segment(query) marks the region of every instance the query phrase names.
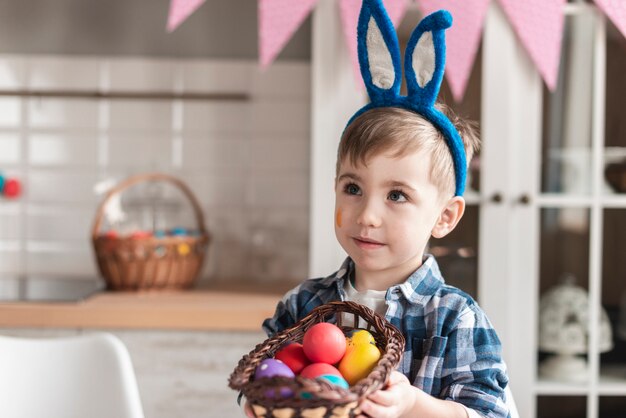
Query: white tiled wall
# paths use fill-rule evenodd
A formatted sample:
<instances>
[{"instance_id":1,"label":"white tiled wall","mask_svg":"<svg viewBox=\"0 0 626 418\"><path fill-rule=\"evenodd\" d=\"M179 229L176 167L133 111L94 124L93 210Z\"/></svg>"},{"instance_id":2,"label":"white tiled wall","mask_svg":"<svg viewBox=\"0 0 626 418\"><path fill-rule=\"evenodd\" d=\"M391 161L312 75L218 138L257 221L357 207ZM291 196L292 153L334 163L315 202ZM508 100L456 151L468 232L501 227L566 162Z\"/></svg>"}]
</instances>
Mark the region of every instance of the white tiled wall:
<instances>
[{"instance_id":1,"label":"white tiled wall","mask_svg":"<svg viewBox=\"0 0 626 418\"><path fill-rule=\"evenodd\" d=\"M11 282L28 276L94 278L97 274L90 243L90 232L99 198L92 189L97 182L111 178L118 181L129 175L149 171L164 171L180 177L190 186L201 203L213 238L202 282L237 279L302 281L307 271L310 114L310 76L308 63L278 62L262 74L253 61L175 60L133 58L42 56L0 56L0 90L60 90L145 92L240 93L250 95L247 101L113 99L103 100L70 98L0 97L0 172L6 176L15 176L23 182L23 194L16 202L0 198L0 291L12 288Z\"/></svg>"}]
</instances>

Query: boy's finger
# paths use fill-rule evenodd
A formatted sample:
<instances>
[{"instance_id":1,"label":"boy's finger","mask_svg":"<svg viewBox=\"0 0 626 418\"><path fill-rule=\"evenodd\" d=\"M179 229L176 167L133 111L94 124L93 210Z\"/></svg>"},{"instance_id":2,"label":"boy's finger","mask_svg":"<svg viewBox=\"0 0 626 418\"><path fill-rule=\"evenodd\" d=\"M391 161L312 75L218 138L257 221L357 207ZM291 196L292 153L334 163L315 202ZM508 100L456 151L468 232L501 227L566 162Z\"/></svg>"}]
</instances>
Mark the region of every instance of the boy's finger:
<instances>
[{"instance_id":1,"label":"boy's finger","mask_svg":"<svg viewBox=\"0 0 626 418\"><path fill-rule=\"evenodd\" d=\"M393 394L388 391L379 390L375 392L368 396L368 399L378 404L385 406L391 406L397 403L397 401L393 395Z\"/></svg>"},{"instance_id":2,"label":"boy's finger","mask_svg":"<svg viewBox=\"0 0 626 418\"><path fill-rule=\"evenodd\" d=\"M244 408L244 410L246 417L251 418L255 418L255 416L249 403L247 402L246 401Z\"/></svg>"},{"instance_id":3,"label":"boy's finger","mask_svg":"<svg viewBox=\"0 0 626 418\"><path fill-rule=\"evenodd\" d=\"M364 400L361 405L361 409L363 413L370 417L385 418L391 418L390 412L386 406L379 405L369 400Z\"/></svg>"}]
</instances>

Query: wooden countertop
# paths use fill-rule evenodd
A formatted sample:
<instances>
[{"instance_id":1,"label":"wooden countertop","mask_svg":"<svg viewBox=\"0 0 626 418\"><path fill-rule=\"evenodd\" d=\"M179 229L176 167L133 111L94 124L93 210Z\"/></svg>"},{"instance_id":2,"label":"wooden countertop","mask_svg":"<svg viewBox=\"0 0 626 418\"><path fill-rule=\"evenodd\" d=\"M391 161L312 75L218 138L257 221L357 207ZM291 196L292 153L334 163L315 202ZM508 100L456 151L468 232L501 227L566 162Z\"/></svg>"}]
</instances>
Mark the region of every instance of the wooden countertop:
<instances>
[{"instance_id":1,"label":"wooden countertop","mask_svg":"<svg viewBox=\"0 0 626 418\"><path fill-rule=\"evenodd\" d=\"M100 292L84 300L73 302L16 302L0 303L0 327L11 328L116 328L139 329L249 331L260 331L262 321L273 314L277 303L284 292L286 286L273 286L272 293L262 293L253 289L231 286L227 290L204 289L184 291L111 292Z\"/></svg>"}]
</instances>

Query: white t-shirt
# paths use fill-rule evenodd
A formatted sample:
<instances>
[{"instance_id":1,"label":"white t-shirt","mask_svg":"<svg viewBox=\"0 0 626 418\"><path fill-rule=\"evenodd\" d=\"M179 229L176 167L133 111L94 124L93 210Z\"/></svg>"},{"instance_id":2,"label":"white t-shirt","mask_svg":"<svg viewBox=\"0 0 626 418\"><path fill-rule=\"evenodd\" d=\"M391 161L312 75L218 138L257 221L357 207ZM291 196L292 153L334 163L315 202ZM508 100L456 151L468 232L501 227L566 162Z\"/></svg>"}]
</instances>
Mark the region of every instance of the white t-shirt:
<instances>
[{"instance_id":1,"label":"white t-shirt","mask_svg":"<svg viewBox=\"0 0 626 418\"><path fill-rule=\"evenodd\" d=\"M349 301L355 302L368 307L377 313L384 317L387 309L386 300L385 302L386 291L372 290L359 291L352 285L351 280L345 280L344 288L346 295L346 300ZM343 312L342 321L344 325L357 328L366 328L367 324L361 319L357 327L354 326L354 315Z\"/></svg>"}]
</instances>

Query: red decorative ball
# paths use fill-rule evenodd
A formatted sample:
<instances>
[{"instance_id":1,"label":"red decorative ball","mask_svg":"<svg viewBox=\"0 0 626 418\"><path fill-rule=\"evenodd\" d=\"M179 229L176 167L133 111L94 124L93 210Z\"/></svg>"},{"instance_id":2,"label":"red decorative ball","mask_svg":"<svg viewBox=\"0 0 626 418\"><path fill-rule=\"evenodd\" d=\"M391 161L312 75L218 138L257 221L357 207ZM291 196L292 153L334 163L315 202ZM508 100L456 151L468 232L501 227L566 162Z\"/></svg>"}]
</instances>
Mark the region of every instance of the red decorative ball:
<instances>
[{"instance_id":1,"label":"red decorative ball","mask_svg":"<svg viewBox=\"0 0 626 418\"><path fill-rule=\"evenodd\" d=\"M9 198L15 198L19 196L21 192L21 187L20 183L17 179L9 178L11 179L6 179L6 181L4 185L3 192L4 195Z\"/></svg>"},{"instance_id":2,"label":"red decorative ball","mask_svg":"<svg viewBox=\"0 0 626 418\"><path fill-rule=\"evenodd\" d=\"M299 374L303 368L310 364L309 360L306 356L303 350L302 344L294 342L290 343L282 348L275 354L274 359L280 360L288 366L295 374Z\"/></svg>"},{"instance_id":3,"label":"red decorative ball","mask_svg":"<svg viewBox=\"0 0 626 418\"><path fill-rule=\"evenodd\" d=\"M130 234L130 236L131 239L138 239L136 240L148 238L152 236L152 233L147 231L136 231Z\"/></svg>"},{"instance_id":4,"label":"red decorative ball","mask_svg":"<svg viewBox=\"0 0 626 418\"><path fill-rule=\"evenodd\" d=\"M303 349L305 354L312 362L334 364L340 361L346 350L346 340L344 334L336 325L329 323L319 323L314 325L304 334L303 343Z\"/></svg>"},{"instance_id":5,"label":"red decorative ball","mask_svg":"<svg viewBox=\"0 0 626 418\"><path fill-rule=\"evenodd\" d=\"M344 378L343 377L337 368L329 364L325 363L312 363L304 368L299 375L306 378L314 379L321 376L326 375L332 375Z\"/></svg>"}]
</instances>

